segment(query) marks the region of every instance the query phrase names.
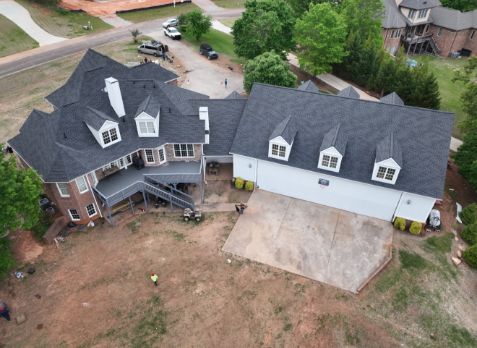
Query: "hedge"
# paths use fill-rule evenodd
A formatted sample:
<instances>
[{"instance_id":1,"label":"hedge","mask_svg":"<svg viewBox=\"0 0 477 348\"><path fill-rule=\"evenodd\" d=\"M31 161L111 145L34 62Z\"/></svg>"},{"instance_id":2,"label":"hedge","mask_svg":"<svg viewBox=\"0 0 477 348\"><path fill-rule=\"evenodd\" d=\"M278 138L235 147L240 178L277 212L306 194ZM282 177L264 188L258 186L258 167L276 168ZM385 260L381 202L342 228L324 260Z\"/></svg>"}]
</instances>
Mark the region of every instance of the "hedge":
<instances>
[{"instance_id":1,"label":"hedge","mask_svg":"<svg viewBox=\"0 0 477 348\"><path fill-rule=\"evenodd\" d=\"M416 235L420 234L420 233L422 229L422 224L419 222L414 221L411 225L409 229L409 230L412 234Z\"/></svg>"},{"instance_id":2,"label":"hedge","mask_svg":"<svg viewBox=\"0 0 477 348\"><path fill-rule=\"evenodd\" d=\"M468 248L463 252L463 256L466 262L472 267L477 268L477 245L475 245Z\"/></svg>"},{"instance_id":3,"label":"hedge","mask_svg":"<svg viewBox=\"0 0 477 348\"><path fill-rule=\"evenodd\" d=\"M235 183L235 187L240 190L241 189L243 188L244 184L244 179L243 179L239 177L237 179L236 177Z\"/></svg>"},{"instance_id":4,"label":"hedge","mask_svg":"<svg viewBox=\"0 0 477 348\"><path fill-rule=\"evenodd\" d=\"M248 191L253 191L254 187L254 183L250 181L248 181L245 185L245 190Z\"/></svg>"},{"instance_id":5,"label":"hedge","mask_svg":"<svg viewBox=\"0 0 477 348\"><path fill-rule=\"evenodd\" d=\"M459 214L459 216L464 224L467 225L471 225L477 222L477 204L475 203L465 207Z\"/></svg>"},{"instance_id":6,"label":"hedge","mask_svg":"<svg viewBox=\"0 0 477 348\"><path fill-rule=\"evenodd\" d=\"M406 222L404 218L397 217L399 218L396 218L394 223L394 227L401 230L402 231L404 230L406 226Z\"/></svg>"},{"instance_id":7,"label":"hedge","mask_svg":"<svg viewBox=\"0 0 477 348\"><path fill-rule=\"evenodd\" d=\"M465 227L461 232L462 239L467 242L470 246L477 244L477 222L473 224Z\"/></svg>"}]
</instances>

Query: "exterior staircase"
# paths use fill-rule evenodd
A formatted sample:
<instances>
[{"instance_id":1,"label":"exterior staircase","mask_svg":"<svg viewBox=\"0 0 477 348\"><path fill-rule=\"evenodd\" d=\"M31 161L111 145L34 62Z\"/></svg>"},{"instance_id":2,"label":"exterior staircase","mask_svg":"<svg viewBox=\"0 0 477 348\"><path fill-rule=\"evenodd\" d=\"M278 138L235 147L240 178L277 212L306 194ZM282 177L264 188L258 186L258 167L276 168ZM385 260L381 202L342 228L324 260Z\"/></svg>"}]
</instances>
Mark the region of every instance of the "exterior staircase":
<instances>
[{"instance_id":1,"label":"exterior staircase","mask_svg":"<svg viewBox=\"0 0 477 348\"><path fill-rule=\"evenodd\" d=\"M429 42L436 56L440 56L441 52L438 47L433 36L431 36L429 40Z\"/></svg>"}]
</instances>

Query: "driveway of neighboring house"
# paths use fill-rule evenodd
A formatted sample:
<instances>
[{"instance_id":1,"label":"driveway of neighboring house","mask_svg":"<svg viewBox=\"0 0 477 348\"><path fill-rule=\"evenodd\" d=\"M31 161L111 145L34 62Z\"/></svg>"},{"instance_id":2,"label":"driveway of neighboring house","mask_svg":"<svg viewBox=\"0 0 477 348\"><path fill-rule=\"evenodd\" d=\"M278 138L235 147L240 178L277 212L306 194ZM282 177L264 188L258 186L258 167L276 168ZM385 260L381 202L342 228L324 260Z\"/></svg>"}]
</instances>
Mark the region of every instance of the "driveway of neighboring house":
<instances>
[{"instance_id":1,"label":"driveway of neighboring house","mask_svg":"<svg viewBox=\"0 0 477 348\"><path fill-rule=\"evenodd\" d=\"M10 0L0 1L0 13L9 19L17 25L42 46L62 41L67 40L66 38L57 37L50 34L45 31L34 22L31 17L28 11L19 4L14 1Z\"/></svg>"},{"instance_id":2,"label":"driveway of neighboring house","mask_svg":"<svg viewBox=\"0 0 477 348\"><path fill-rule=\"evenodd\" d=\"M198 52L193 51L185 45L180 43L180 41L172 40L161 31L150 34L151 37L164 43L181 60L188 70L192 70L192 72L187 73L185 79L182 75L180 80L185 80L181 87L187 89L210 96L211 99L224 98L235 90L239 93L244 93L243 82L243 75L219 67L209 61L205 56L201 56ZM223 83L227 79L228 84L226 89Z\"/></svg>"},{"instance_id":3,"label":"driveway of neighboring house","mask_svg":"<svg viewBox=\"0 0 477 348\"><path fill-rule=\"evenodd\" d=\"M240 217L224 245L223 250L247 258L341 288L354 292L387 260L392 241L392 226L390 222L372 218L268 192L257 190L251 195L245 214Z\"/></svg>"}]
</instances>

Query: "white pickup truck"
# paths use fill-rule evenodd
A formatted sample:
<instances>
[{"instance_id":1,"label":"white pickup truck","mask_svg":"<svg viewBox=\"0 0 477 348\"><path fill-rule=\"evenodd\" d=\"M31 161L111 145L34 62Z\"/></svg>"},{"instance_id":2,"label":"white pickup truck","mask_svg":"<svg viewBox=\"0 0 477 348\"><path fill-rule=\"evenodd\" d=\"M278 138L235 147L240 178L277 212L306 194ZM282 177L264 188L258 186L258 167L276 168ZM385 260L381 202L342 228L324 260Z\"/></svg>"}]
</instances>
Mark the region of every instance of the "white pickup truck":
<instances>
[{"instance_id":1,"label":"white pickup truck","mask_svg":"<svg viewBox=\"0 0 477 348\"><path fill-rule=\"evenodd\" d=\"M164 32L165 36L167 36L171 38L176 40L180 40L181 38L181 34L178 30L173 27L167 27L169 28L164 28Z\"/></svg>"}]
</instances>

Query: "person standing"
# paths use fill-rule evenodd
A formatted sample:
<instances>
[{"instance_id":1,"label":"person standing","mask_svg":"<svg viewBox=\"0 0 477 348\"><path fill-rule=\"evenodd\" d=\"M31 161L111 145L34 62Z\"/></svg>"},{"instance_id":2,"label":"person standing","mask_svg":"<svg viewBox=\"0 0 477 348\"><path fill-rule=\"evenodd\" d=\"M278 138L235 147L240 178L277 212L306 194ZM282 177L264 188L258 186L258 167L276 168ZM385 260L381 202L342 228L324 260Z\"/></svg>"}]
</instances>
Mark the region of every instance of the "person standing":
<instances>
[{"instance_id":1,"label":"person standing","mask_svg":"<svg viewBox=\"0 0 477 348\"><path fill-rule=\"evenodd\" d=\"M158 276L153 273L152 274L151 278L155 285L156 286L158 286L157 283Z\"/></svg>"},{"instance_id":2,"label":"person standing","mask_svg":"<svg viewBox=\"0 0 477 348\"><path fill-rule=\"evenodd\" d=\"M227 88L227 80L226 78L224 84L225 82L225 88Z\"/></svg>"}]
</instances>

